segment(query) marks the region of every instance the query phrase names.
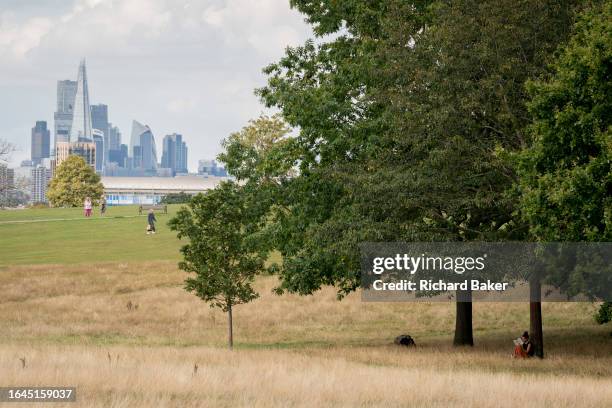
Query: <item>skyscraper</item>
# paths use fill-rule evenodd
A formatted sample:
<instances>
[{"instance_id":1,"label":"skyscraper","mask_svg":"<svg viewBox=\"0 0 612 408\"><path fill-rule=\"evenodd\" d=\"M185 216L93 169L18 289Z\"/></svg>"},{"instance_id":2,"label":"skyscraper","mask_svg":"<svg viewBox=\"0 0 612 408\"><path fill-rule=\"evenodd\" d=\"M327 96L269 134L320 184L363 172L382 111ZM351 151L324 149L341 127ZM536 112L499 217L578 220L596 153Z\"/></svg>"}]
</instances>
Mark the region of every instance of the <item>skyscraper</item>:
<instances>
[{"instance_id":1,"label":"skyscraper","mask_svg":"<svg viewBox=\"0 0 612 408\"><path fill-rule=\"evenodd\" d=\"M93 142L95 145L95 169L97 173L102 173L105 161L104 158L105 146L104 133L98 129L93 129L92 134L93 132Z\"/></svg>"},{"instance_id":2,"label":"skyscraper","mask_svg":"<svg viewBox=\"0 0 612 408\"><path fill-rule=\"evenodd\" d=\"M122 167L123 168L127 167L128 150L127 145L123 144L117 149L109 150L109 163L116 163L118 167Z\"/></svg>"},{"instance_id":3,"label":"skyscraper","mask_svg":"<svg viewBox=\"0 0 612 408\"><path fill-rule=\"evenodd\" d=\"M54 114L54 132L55 138L54 143L61 142L68 142L70 138L70 133L73 117L73 112L75 97L77 89L77 82L69 80L60 80L57 84L57 102L56 111Z\"/></svg>"},{"instance_id":4,"label":"skyscraper","mask_svg":"<svg viewBox=\"0 0 612 408\"><path fill-rule=\"evenodd\" d=\"M146 171L156 171L158 166L157 161L157 156L155 140L152 132L149 126L140 123L134 120L132 126L132 133L130 139L130 150L132 167L145 170Z\"/></svg>"},{"instance_id":5,"label":"skyscraper","mask_svg":"<svg viewBox=\"0 0 612 408\"><path fill-rule=\"evenodd\" d=\"M90 106L91 112L92 128L97 129L102 132L103 139L104 143L104 151L99 153L103 159L100 163L100 166L108 160L108 153L110 146L110 138L108 116L108 106L104 104L99 104Z\"/></svg>"},{"instance_id":6,"label":"skyscraper","mask_svg":"<svg viewBox=\"0 0 612 408\"><path fill-rule=\"evenodd\" d=\"M120 132L118 127L114 126L110 123L109 124L109 151L112 150L120 150L121 148L121 132Z\"/></svg>"},{"instance_id":7,"label":"skyscraper","mask_svg":"<svg viewBox=\"0 0 612 408\"><path fill-rule=\"evenodd\" d=\"M37 121L35 125L31 131L31 159L34 165L39 164L43 158L50 158L50 132L47 128L47 121Z\"/></svg>"},{"instance_id":8,"label":"skyscraper","mask_svg":"<svg viewBox=\"0 0 612 408\"><path fill-rule=\"evenodd\" d=\"M15 173L13 169L8 168L8 166L4 164L0 163L0 205L9 198L14 189L15 185L14 181L15 179Z\"/></svg>"},{"instance_id":9,"label":"skyscraper","mask_svg":"<svg viewBox=\"0 0 612 408\"><path fill-rule=\"evenodd\" d=\"M36 167L31 169L31 202L36 203L38 202L45 203L48 201L46 196L47 188L49 182L50 176L50 170L43 166L39 165Z\"/></svg>"},{"instance_id":10,"label":"skyscraper","mask_svg":"<svg viewBox=\"0 0 612 408\"><path fill-rule=\"evenodd\" d=\"M86 71L85 60L82 60L79 66L77 84L73 113L73 119L70 131L70 141L73 142L92 140L92 124L89 100L87 76Z\"/></svg>"},{"instance_id":11,"label":"skyscraper","mask_svg":"<svg viewBox=\"0 0 612 408\"><path fill-rule=\"evenodd\" d=\"M182 139L182 135L174 133L170 135L166 135L163 140L163 150L161 162L161 168L168 168L172 170L173 175L177 173L187 173L187 148L186 144Z\"/></svg>"}]
</instances>

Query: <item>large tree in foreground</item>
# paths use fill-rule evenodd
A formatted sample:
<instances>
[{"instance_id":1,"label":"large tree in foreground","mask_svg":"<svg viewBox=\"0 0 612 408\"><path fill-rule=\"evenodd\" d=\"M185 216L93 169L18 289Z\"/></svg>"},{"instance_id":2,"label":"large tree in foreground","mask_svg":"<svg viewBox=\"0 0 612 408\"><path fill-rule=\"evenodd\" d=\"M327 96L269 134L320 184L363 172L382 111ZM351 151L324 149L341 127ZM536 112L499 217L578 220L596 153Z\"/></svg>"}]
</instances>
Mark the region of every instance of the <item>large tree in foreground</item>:
<instances>
[{"instance_id":1,"label":"large tree in foreground","mask_svg":"<svg viewBox=\"0 0 612 408\"><path fill-rule=\"evenodd\" d=\"M606 2L582 14L570 42L561 49L558 57L552 65L552 74L547 80L529 83L528 88L532 98L528 109L533 117L533 124L530 129L531 143L521 156L520 179L521 194L520 211L529 228L532 239L545 242L565 241L609 242L612 238L612 3ZM536 355L543 356L541 305L536 301L531 304L531 331L540 337L536 343ZM589 281L582 271L570 271L574 276L562 277L564 282L578 283ZM563 287L567 292L578 293L591 291L586 287Z\"/></svg>"},{"instance_id":2,"label":"large tree in foreground","mask_svg":"<svg viewBox=\"0 0 612 408\"><path fill-rule=\"evenodd\" d=\"M93 202L97 202L103 194L104 189L99 176L91 166L88 166L84 159L75 155L71 155L58 166L47 191L47 197L51 205L58 207L75 207L82 206L84 201L87 197L91 198Z\"/></svg>"},{"instance_id":3,"label":"large tree in foreground","mask_svg":"<svg viewBox=\"0 0 612 408\"><path fill-rule=\"evenodd\" d=\"M523 131L529 120L525 107L524 81L542 74L553 50L569 34L575 1L561 1L552 6L533 0L517 3L513 1L356 1L318 2L295 0L290 2L306 15L316 34L332 40L287 49L285 57L265 69L269 77L267 86L258 92L266 104L280 109L285 120L299 130L291 154L300 171L297 176L281 182L280 205L272 218L277 238L275 244L283 256L280 289L309 295L324 285L336 285L340 297L356 289L360 283L358 244L364 241L496 241L519 238L522 232L511 222L515 202L505 194L515 180L514 169L497 154L499 148L515 151L522 147L526 138ZM470 293L464 293L458 301L455 345L472 345Z\"/></svg>"},{"instance_id":4,"label":"large tree in foreground","mask_svg":"<svg viewBox=\"0 0 612 408\"><path fill-rule=\"evenodd\" d=\"M183 259L178 266L191 275L185 280L185 288L212 306L217 307L228 314L228 347L233 349L233 311L235 306L249 302L258 296L252 286L255 276L264 270L265 256L258 253L256 242L251 235L253 218L241 187L234 182L223 182L214 189L194 197L186 207L182 207L169 223L171 229L178 232L178 238L189 241L181 248Z\"/></svg>"}]
</instances>

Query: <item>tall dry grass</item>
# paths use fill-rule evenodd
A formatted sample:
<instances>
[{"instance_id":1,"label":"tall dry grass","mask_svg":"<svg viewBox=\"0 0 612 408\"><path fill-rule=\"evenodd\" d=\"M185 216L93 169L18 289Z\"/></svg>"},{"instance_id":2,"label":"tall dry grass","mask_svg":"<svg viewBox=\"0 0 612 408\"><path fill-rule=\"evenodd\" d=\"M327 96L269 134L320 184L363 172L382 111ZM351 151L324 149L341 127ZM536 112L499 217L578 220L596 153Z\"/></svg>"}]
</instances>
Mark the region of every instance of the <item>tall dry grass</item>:
<instances>
[{"instance_id":1,"label":"tall dry grass","mask_svg":"<svg viewBox=\"0 0 612 408\"><path fill-rule=\"evenodd\" d=\"M363 303L357 293L338 303L332 288L309 297L273 295L274 277L261 278L256 285L262 296L253 303L236 308L234 318L238 351L225 352L226 317L181 288L184 273L168 262L60 266L20 266L0 268L0 282L4 291L0 303L0 385L77 385L80 406L143 407L250 406L610 406L612 402L612 340L607 327L595 325L591 317L597 306L585 303L543 304L547 358L543 361L516 361L510 358L511 340L528 327L528 304L474 303L475 348L457 351L450 346L454 324L454 305L442 303ZM393 337L406 332L414 336L419 346L413 351L392 346ZM26 359L26 369L22 368L21 357Z\"/></svg>"},{"instance_id":2,"label":"tall dry grass","mask_svg":"<svg viewBox=\"0 0 612 408\"><path fill-rule=\"evenodd\" d=\"M45 384L77 386L78 407L237 407L295 407L368 406L400 407L410 406L429 407L514 407L518 406L593 407L609 407L612 402L612 384L609 378L587 378L568 375L535 376L527 374L530 364L515 361L526 373L491 372L469 369L470 356L462 356L464 368L448 369L435 367L447 356L443 353L426 353L409 366L387 366L354 362L344 351L314 356L283 350L240 350L233 352L209 348L150 348L59 346L11 347L0 350L0 364L3 368L0 380L4 385ZM27 367L23 369L15 356L27 353ZM406 362L411 359L395 353L395 357ZM195 363L199 367L194 374Z\"/></svg>"}]
</instances>

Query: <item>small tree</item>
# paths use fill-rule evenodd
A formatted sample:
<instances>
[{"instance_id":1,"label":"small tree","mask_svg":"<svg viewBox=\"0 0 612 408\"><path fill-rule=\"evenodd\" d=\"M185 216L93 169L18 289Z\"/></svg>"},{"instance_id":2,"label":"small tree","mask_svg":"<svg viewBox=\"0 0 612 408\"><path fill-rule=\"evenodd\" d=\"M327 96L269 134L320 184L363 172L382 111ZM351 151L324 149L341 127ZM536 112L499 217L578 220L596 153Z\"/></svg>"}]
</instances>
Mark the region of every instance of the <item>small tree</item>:
<instances>
[{"instance_id":1,"label":"small tree","mask_svg":"<svg viewBox=\"0 0 612 408\"><path fill-rule=\"evenodd\" d=\"M194 197L187 206L180 209L175 217L170 220L169 225L172 230L177 231L179 239L187 238L189 242L181 248L184 260L178 264L181 269L193 275L185 279L185 289L199 297L213 307L217 307L228 314L228 347L233 349L233 329L232 312L235 305L246 303L258 297L252 286L255 276L264 270L265 255L258 253L255 240L251 236L253 218L241 187L233 182L223 182L214 189Z\"/></svg>"},{"instance_id":2,"label":"small tree","mask_svg":"<svg viewBox=\"0 0 612 408\"><path fill-rule=\"evenodd\" d=\"M47 197L53 206L74 207L81 206L86 197L90 197L93 201L97 201L102 195L104 190L100 180L100 176L96 174L93 168L87 165L84 159L78 156L72 155L62 162L60 166L56 169L56 173L49 185L47 193Z\"/></svg>"}]
</instances>

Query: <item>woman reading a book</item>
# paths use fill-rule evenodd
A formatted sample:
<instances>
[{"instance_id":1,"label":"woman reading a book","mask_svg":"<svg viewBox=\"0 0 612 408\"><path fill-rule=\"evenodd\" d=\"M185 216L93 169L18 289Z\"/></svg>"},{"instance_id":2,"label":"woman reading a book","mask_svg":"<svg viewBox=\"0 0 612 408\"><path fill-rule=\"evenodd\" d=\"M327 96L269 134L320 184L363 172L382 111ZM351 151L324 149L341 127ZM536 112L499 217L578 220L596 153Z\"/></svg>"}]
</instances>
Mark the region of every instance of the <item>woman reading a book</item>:
<instances>
[{"instance_id":1,"label":"woman reading a book","mask_svg":"<svg viewBox=\"0 0 612 408\"><path fill-rule=\"evenodd\" d=\"M526 358L534 356L534 348L529 338L529 335L527 331L525 331L520 338L514 341L515 346L514 355L515 358Z\"/></svg>"}]
</instances>

